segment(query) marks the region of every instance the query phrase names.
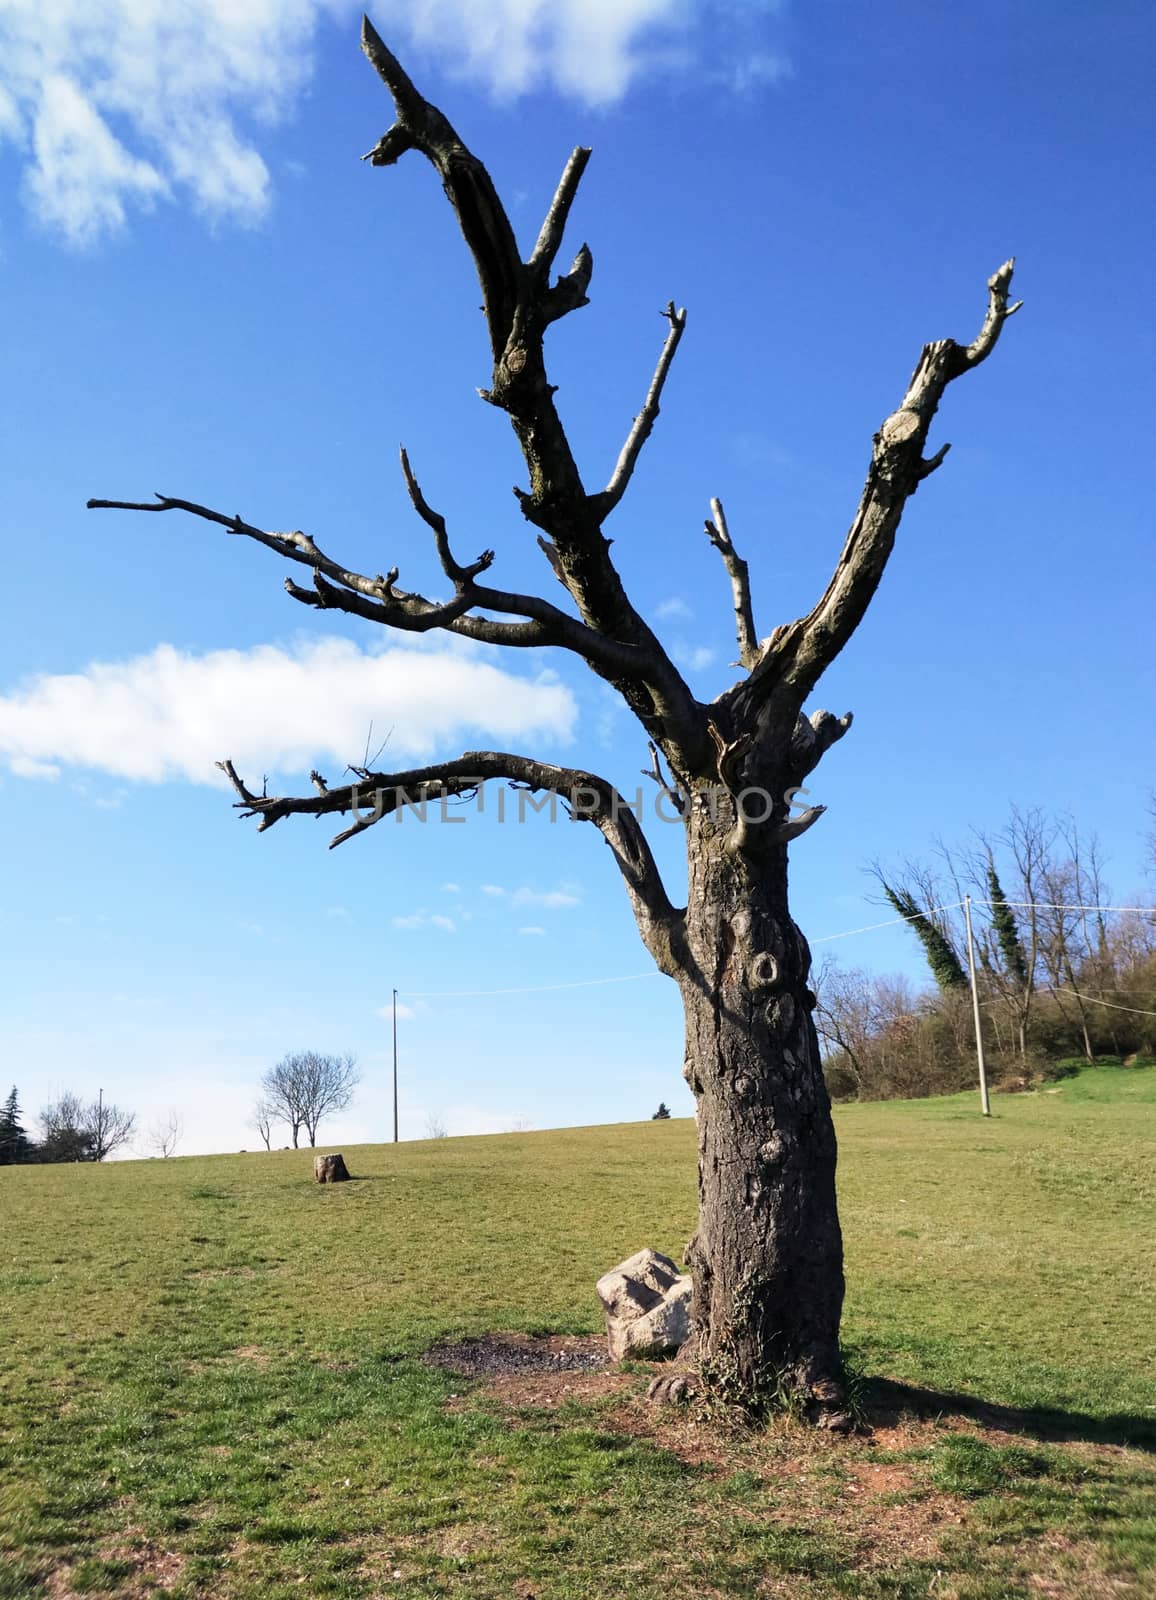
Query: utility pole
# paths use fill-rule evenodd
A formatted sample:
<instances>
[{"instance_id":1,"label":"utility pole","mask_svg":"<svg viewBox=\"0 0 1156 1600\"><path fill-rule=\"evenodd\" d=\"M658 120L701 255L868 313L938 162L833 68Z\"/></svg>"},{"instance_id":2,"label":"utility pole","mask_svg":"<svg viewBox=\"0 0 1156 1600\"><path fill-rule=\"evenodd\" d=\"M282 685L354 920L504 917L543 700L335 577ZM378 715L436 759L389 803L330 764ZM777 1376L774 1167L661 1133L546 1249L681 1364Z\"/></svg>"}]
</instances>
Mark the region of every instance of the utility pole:
<instances>
[{"instance_id":1,"label":"utility pole","mask_svg":"<svg viewBox=\"0 0 1156 1600\"><path fill-rule=\"evenodd\" d=\"M393 1058L393 1142L397 1143L399 1138L398 1123L398 1063L397 1040L397 996L398 992L395 987L392 991L392 1036Z\"/></svg>"},{"instance_id":2,"label":"utility pole","mask_svg":"<svg viewBox=\"0 0 1156 1600\"><path fill-rule=\"evenodd\" d=\"M964 902L970 982L972 996L980 1094L982 1113L985 1117L991 1115L987 1084L976 971L971 916L971 896L967 894Z\"/></svg>"}]
</instances>

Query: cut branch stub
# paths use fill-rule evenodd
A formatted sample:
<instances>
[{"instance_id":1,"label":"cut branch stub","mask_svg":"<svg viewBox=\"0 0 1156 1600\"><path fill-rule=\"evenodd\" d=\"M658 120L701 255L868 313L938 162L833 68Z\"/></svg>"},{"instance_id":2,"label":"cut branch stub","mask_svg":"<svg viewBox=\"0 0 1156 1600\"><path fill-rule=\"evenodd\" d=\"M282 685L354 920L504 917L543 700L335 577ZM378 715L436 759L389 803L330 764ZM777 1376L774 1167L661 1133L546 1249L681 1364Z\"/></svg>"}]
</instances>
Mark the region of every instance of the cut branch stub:
<instances>
[{"instance_id":1,"label":"cut branch stub","mask_svg":"<svg viewBox=\"0 0 1156 1600\"><path fill-rule=\"evenodd\" d=\"M706 521L705 528L708 539L721 555L732 586L737 641L739 646L739 664L750 671L757 664L760 652L754 620L748 564L736 553L721 502L717 497L711 500L712 518Z\"/></svg>"}]
</instances>

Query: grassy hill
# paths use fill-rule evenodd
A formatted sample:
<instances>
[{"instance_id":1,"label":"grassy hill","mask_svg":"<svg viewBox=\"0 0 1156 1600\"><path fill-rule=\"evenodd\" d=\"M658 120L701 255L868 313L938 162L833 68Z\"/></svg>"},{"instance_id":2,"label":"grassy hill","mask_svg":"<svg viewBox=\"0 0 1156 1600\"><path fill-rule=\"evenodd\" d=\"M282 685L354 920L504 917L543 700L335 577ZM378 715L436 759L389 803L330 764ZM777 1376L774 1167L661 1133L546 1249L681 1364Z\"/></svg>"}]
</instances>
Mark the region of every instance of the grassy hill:
<instances>
[{"instance_id":1,"label":"grassy hill","mask_svg":"<svg viewBox=\"0 0 1156 1600\"><path fill-rule=\"evenodd\" d=\"M997 1097L993 1119L980 1120L972 1096L838 1109L848 1284L845 1338L876 1435L847 1441L812 1437L787 1420L758 1435L645 1406L646 1373L528 1387L472 1385L415 1359L432 1341L500 1329L578 1335L599 1331L596 1276L644 1243L678 1257L695 1224L694 1124L678 1121L344 1149L356 1183L314 1187L309 1151L0 1171L0 1595L300 1596L459 1595L571 1600L579 1597L816 1594L966 1596L1156 1594L1154 1318L1156 1070L1096 1069L1032 1095Z\"/></svg>"}]
</instances>

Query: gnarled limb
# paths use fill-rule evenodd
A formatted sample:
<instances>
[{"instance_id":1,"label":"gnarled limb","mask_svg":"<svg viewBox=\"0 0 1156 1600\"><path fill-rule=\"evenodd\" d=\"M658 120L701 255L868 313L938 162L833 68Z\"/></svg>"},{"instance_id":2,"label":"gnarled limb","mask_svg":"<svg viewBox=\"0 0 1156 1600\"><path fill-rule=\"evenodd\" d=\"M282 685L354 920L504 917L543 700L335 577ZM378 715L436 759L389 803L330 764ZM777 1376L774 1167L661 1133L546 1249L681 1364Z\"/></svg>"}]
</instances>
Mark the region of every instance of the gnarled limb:
<instances>
[{"instance_id":1,"label":"gnarled limb","mask_svg":"<svg viewBox=\"0 0 1156 1600\"><path fill-rule=\"evenodd\" d=\"M309 774L315 794L298 797L276 797L251 791L229 760L218 763L239 797L237 808L244 816L259 818L259 832L292 815L326 816L353 813L355 821L332 838L331 849L357 836L407 806L473 796L487 780L502 780L531 791L553 793L566 805L573 820L592 822L602 833L622 874L642 936L660 969L673 976L680 969L683 913L671 903L645 834L626 800L608 780L582 769L563 767L511 752L472 751L454 760L394 773L355 769L358 782L332 789L318 772Z\"/></svg>"},{"instance_id":2,"label":"gnarled limb","mask_svg":"<svg viewBox=\"0 0 1156 1600\"><path fill-rule=\"evenodd\" d=\"M721 555L732 586L737 641L739 646L739 664L750 671L757 665L760 653L754 620L747 562L738 555L733 544L721 502L717 497L710 500L712 518L705 522L705 532L712 545Z\"/></svg>"},{"instance_id":3,"label":"gnarled limb","mask_svg":"<svg viewBox=\"0 0 1156 1600\"><path fill-rule=\"evenodd\" d=\"M585 304L593 258L583 244L569 272L550 285L550 274L590 151L580 147L570 156L528 261L521 261L512 226L488 173L441 112L424 99L366 18L362 47L393 97L397 120L365 159L376 165L391 165L410 148L422 152L439 171L470 251L482 286L493 364L491 386L482 397L509 414L529 473L530 491L516 491L524 516L547 537L556 556L555 571L590 629L646 658L643 689L634 678L611 679L656 741L682 765L703 765L710 755L703 712L661 643L629 600L600 527L620 499L658 410L658 399L686 317L670 306L671 331L648 395L606 491L588 496L555 404L542 353L545 330L558 317ZM458 629L480 637L477 623Z\"/></svg>"},{"instance_id":4,"label":"gnarled limb","mask_svg":"<svg viewBox=\"0 0 1156 1600\"><path fill-rule=\"evenodd\" d=\"M363 18L361 48L392 94L397 121L363 158L376 166L394 164L407 150L418 149L437 169L477 266L493 354L496 360L505 348L520 296L523 272L513 229L484 165L470 152L442 112L425 100L367 19Z\"/></svg>"},{"instance_id":5,"label":"gnarled limb","mask_svg":"<svg viewBox=\"0 0 1156 1600\"><path fill-rule=\"evenodd\" d=\"M229 533L249 537L287 559L313 569L312 590L286 580L286 590L297 601L322 609L336 609L403 632L426 632L439 628L482 642L524 648L556 647L571 650L611 681L644 679L651 665L639 648L607 638L543 599L477 584L476 577L492 565L493 551L486 551L464 568L454 560L446 537L444 520L427 506L406 461L405 468L417 509L434 531L441 564L458 591L450 602L440 603L397 588L398 568L373 577L358 573L327 557L311 536L298 530L274 533L194 502L158 494L154 501L142 503L97 499L87 501L88 509L117 509L148 512L181 510L224 527ZM479 608L525 619L514 623L466 614Z\"/></svg>"},{"instance_id":6,"label":"gnarled limb","mask_svg":"<svg viewBox=\"0 0 1156 1600\"><path fill-rule=\"evenodd\" d=\"M858 626L881 580L907 500L924 478L944 461L946 446L928 460L923 454L930 425L948 384L983 361L991 352L1006 321L1023 303L1008 304L1014 261L1008 260L988 280L988 303L981 331L968 346L948 338L925 345L900 406L884 422L874 439L872 458L861 500L833 575L822 597L807 616L775 631L750 679L729 692L727 699L739 720L772 696L787 713L801 706L821 675L841 651Z\"/></svg>"}]
</instances>

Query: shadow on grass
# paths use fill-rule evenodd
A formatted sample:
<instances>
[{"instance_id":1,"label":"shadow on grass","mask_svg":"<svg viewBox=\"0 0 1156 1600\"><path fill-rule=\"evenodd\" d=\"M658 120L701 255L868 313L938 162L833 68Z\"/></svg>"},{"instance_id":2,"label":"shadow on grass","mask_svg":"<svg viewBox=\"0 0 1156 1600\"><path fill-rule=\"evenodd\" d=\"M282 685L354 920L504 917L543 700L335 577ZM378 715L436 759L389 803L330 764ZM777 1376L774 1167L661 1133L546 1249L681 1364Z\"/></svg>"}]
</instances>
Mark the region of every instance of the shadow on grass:
<instances>
[{"instance_id":1,"label":"shadow on grass","mask_svg":"<svg viewBox=\"0 0 1156 1600\"><path fill-rule=\"evenodd\" d=\"M1044 1406L1024 1408L1006 1406L965 1394L927 1389L883 1378L865 1378L861 1393L861 1404L867 1421L874 1427L896 1426L906 1414L926 1419L948 1416L964 1417L984 1427L1025 1435L1042 1442L1079 1442L1120 1445L1156 1453L1156 1413L1150 1416L1126 1413L1111 1414L1101 1417Z\"/></svg>"}]
</instances>

